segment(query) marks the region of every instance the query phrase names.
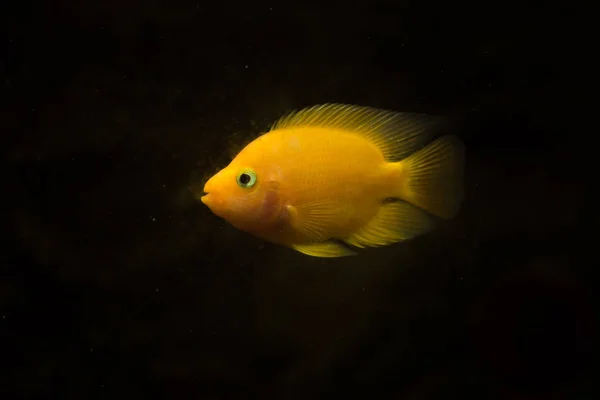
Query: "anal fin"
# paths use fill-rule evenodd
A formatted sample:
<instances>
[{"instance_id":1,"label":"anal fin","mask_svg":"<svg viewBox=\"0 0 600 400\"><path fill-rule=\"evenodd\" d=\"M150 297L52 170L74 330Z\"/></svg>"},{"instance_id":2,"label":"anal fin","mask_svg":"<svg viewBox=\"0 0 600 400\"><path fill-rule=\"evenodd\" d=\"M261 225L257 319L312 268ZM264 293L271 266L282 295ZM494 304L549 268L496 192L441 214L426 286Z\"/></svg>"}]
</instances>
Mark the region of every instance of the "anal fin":
<instances>
[{"instance_id":1,"label":"anal fin","mask_svg":"<svg viewBox=\"0 0 600 400\"><path fill-rule=\"evenodd\" d=\"M289 246L297 251L310 256L326 258L332 258L357 255L357 253L353 251L341 244L331 241L324 242L313 243L307 244L295 245Z\"/></svg>"},{"instance_id":2,"label":"anal fin","mask_svg":"<svg viewBox=\"0 0 600 400\"><path fill-rule=\"evenodd\" d=\"M382 204L377 213L369 223L348 238L343 241L358 248L373 247L379 247L410 239L422 234L429 232L433 227L433 220L426 212L412 205L402 201L397 202Z\"/></svg>"}]
</instances>

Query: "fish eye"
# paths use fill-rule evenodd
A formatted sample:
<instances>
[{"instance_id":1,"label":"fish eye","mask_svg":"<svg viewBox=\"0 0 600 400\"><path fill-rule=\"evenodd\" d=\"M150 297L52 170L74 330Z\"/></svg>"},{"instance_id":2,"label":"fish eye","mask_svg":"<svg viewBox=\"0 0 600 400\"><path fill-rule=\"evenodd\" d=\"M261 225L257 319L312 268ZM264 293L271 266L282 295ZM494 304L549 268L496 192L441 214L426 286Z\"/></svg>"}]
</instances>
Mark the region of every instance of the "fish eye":
<instances>
[{"instance_id":1,"label":"fish eye","mask_svg":"<svg viewBox=\"0 0 600 400\"><path fill-rule=\"evenodd\" d=\"M257 180L256 174L253 170L249 169L245 169L237 176L236 180L239 186L243 188L251 188L256 182L256 178Z\"/></svg>"}]
</instances>

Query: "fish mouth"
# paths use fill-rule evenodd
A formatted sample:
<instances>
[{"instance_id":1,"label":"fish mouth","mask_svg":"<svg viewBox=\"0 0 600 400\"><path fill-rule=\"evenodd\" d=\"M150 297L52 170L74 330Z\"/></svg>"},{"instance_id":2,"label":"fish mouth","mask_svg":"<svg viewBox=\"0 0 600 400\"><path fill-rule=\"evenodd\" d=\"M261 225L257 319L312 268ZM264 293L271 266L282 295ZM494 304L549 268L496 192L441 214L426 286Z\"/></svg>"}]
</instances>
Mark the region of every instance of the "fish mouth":
<instances>
[{"instance_id":1,"label":"fish mouth","mask_svg":"<svg viewBox=\"0 0 600 400\"><path fill-rule=\"evenodd\" d=\"M201 202L208 206L210 201L210 193L206 192L204 192L204 193L200 198Z\"/></svg>"},{"instance_id":2,"label":"fish mouth","mask_svg":"<svg viewBox=\"0 0 600 400\"><path fill-rule=\"evenodd\" d=\"M219 209L223 207L224 203L223 199L219 196L214 194L215 193L209 193L205 192L207 193L201 197L200 200L207 206L212 210L217 209Z\"/></svg>"}]
</instances>

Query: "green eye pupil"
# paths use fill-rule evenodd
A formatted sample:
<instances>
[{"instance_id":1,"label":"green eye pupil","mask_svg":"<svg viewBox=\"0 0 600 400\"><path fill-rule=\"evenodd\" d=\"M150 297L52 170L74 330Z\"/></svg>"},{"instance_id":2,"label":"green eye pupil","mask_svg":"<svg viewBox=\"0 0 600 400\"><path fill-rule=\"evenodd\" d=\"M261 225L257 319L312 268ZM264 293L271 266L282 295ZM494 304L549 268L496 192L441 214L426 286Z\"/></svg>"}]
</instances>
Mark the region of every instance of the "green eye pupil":
<instances>
[{"instance_id":1,"label":"green eye pupil","mask_svg":"<svg viewBox=\"0 0 600 400\"><path fill-rule=\"evenodd\" d=\"M240 173L237 177L237 182L240 187L245 188L249 188L253 186L256 182L256 175L254 171L247 169L244 172Z\"/></svg>"}]
</instances>

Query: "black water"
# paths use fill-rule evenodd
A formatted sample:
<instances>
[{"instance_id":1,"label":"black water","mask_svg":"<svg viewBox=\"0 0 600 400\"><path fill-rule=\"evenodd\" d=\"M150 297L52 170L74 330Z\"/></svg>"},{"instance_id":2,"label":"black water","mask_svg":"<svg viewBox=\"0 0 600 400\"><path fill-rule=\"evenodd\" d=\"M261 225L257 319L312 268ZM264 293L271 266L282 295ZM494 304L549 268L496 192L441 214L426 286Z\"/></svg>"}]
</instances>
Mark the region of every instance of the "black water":
<instances>
[{"instance_id":1,"label":"black water","mask_svg":"<svg viewBox=\"0 0 600 400\"><path fill-rule=\"evenodd\" d=\"M572 125L578 114L574 81L579 73L572 31L575 22L573 7L563 4L420 2L380 2L280 5L267 2L189 2L168 6L134 0L119 2L3 2L0 31L3 103L0 113L5 176L2 181L3 236L0 281L0 398L94 399L99 398L291 399L346 397L424 399L581 399L598 397L596 285L598 280L591 233L586 235L588 188L581 172L582 134ZM287 111L325 102L340 102L447 116L467 147L467 199L459 216L429 235L404 244L368 251L354 258L322 261L262 242L223 223L193 197L205 178L227 163L233 152Z\"/></svg>"}]
</instances>

